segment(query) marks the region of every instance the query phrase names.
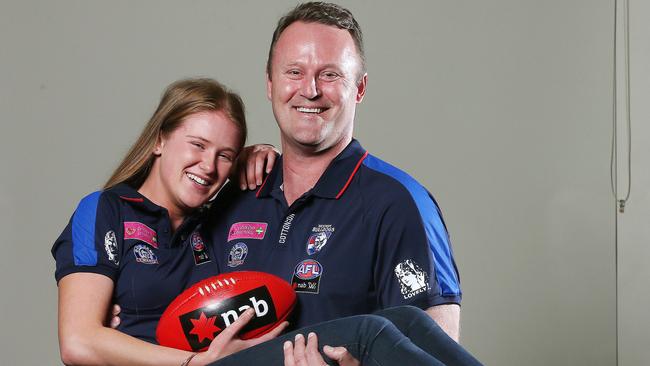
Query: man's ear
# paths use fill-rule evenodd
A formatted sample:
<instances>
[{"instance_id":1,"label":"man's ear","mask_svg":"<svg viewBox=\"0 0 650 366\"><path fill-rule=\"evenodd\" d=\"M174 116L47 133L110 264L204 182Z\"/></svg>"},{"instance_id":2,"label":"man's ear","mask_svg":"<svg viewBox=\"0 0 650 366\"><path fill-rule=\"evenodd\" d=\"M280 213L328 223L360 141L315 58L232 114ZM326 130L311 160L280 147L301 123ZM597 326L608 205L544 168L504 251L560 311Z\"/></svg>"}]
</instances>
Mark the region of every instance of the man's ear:
<instances>
[{"instance_id":1,"label":"man's ear","mask_svg":"<svg viewBox=\"0 0 650 366\"><path fill-rule=\"evenodd\" d=\"M267 71L266 76L266 86L267 96L268 100L271 100L271 95L272 85L271 76L270 76Z\"/></svg>"},{"instance_id":2,"label":"man's ear","mask_svg":"<svg viewBox=\"0 0 650 366\"><path fill-rule=\"evenodd\" d=\"M365 73L360 80L357 86L356 104L357 103L361 103L364 97L366 92L367 82L367 73Z\"/></svg>"}]
</instances>

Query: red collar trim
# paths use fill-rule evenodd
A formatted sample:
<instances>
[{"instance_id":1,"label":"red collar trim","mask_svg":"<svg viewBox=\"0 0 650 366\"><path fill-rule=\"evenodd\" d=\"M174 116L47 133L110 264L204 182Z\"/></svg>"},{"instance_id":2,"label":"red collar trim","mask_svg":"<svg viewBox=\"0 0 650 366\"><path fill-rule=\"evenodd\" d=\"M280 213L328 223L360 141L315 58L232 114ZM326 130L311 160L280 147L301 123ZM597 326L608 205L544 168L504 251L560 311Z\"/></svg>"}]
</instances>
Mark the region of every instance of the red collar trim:
<instances>
[{"instance_id":1,"label":"red collar trim","mask_svg":"<svg viewBox=\"0 0 650 366\"><path fill-rule=\"evenodd\" d=\"M348 187L359 168L364 159L368 156L368 151L367 150L357 163L354 170L352 172L343 188L339 192L336 196L335 199L339 199L341 197Z\"/></svg>"},{"instance_id":2,"label":"red collar trim","mask_svg":"<svg viewBox=\"0 0 650 366\"><path fill-rule=\"evenodd\" d=\"M257 190L256 194L256 198L259 198L259 196L268 179L271 174L267 174L267 175L264 180L262 184L258 190Z\"/></svg>"},{"instance_id":3,"label":"red collar trim","mask_svg":"<svg viewBox=\"0 0 650 366\"><path fill-rule=\"evenodd\" d=\"M132 202L137 202L141 203L145 201L144 200L143 198L135 198L131 197L119 196L121 199Z\"/></svg>"}]
</instances>

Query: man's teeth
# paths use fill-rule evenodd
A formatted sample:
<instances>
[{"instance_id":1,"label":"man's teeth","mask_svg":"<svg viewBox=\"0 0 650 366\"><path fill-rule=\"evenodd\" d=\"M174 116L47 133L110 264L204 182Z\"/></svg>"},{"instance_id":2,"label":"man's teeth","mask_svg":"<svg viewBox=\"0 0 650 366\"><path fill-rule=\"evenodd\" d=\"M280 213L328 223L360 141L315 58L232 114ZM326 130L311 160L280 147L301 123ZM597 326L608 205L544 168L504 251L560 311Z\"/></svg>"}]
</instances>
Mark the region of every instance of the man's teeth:
<instances>
[{"instance_id":1,"label":"man's teeth","mask_svg":"<svg viewBox=\"0 0 650 366\"><path fill-rule=\"evenodd\" d=\"M208 182L205 180L197 176L190 173L186 173L186 174L188 177L188 178L197 183L204 186L208 185Z\"/></svg>"},{"instance_id":2,"label":"man's teeth","mask_svg":"<svg viewBox=\"0 0 650 366\"><path fill-rule=\"evenodd\" d=\"M324 110L321 108L311 108L301 107L297 107L297 111L305 113L320 113Z\"/></svg>"}]
</instances>

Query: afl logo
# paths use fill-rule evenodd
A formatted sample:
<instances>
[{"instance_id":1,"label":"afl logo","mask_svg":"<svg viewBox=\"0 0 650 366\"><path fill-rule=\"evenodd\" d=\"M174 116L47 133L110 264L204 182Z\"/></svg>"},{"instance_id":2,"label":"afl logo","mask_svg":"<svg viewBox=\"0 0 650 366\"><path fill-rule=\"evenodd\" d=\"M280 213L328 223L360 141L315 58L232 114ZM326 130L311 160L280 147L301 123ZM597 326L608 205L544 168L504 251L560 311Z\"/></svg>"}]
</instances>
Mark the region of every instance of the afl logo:
<instances>
[{"instance_id":1,"label":"afl logo","mask_svg":"<svg viewBox=\"0 0 650 366\"><path fill-rule=\"evenodd\" d=\"M205 249L201 236L197 233L196 232L192 234L191 239L191 244L194 251L201 251Z\"/></svg>"},{"instance_id":2,"label":"afl logo","mask_svg":"<svg viewBox=\"0 0 650 366\"><path fill-rule=\"evenodd\" d=\"M323 267L317 260L308 259L301 262L296 266L295 270L295 274L299 279L304 280L308 280L316 278L321 276L323 271Z\"/></svg>"}]
</instances>

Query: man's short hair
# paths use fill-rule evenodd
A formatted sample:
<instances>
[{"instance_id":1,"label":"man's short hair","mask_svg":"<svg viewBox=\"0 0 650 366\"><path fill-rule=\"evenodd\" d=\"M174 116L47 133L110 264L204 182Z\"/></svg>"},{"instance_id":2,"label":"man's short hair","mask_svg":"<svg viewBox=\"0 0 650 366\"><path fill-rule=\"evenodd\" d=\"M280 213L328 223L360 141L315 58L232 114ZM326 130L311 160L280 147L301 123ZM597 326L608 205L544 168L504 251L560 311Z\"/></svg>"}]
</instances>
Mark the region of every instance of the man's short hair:
<instances>
[{"instance_id":1,"label":"man's short hair","mask_svg":"<svg viewBox=\"0 0 650 366\"><path fill-rule=\"evenodd\" d=\"M271 68L273 53L276 44L283 31L294 22L317 23L347 30L350 34L356 46L361 63L361 72L359 78L366 73L366 66L362 31L357 21L349 10L336 4L323 2L306 2L298 5L280 19L273 34L272 41L270 46L266 69L269 79L271 78Z\"/></svg>"}]
</instances>

